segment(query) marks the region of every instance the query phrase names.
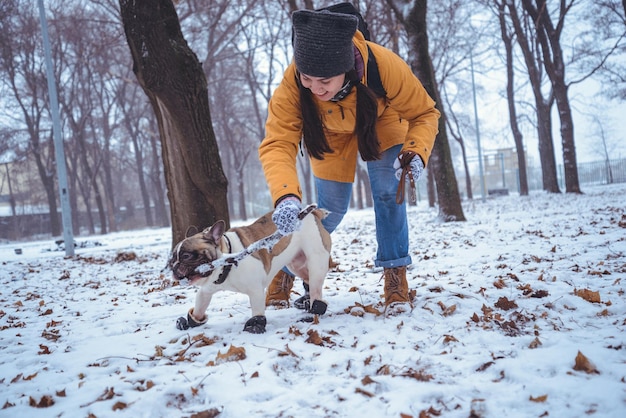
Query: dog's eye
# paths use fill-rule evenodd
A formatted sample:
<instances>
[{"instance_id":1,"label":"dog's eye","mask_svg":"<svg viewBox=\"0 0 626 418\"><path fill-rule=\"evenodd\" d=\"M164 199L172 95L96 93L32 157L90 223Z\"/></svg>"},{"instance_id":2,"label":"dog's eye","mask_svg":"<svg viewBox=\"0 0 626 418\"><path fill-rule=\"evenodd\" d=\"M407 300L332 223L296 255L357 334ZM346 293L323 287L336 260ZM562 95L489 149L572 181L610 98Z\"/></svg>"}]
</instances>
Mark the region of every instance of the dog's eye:
<instances>
[{"instance_id":1,"label":"dog's eye","mask_svg":"<svg viewBox=\"0 0 626 418\"><path fill-rule=\"evenodd\" d=\"M180 256L181 261L190 261L196 258L196 255L192 253L182 253Z\"/></svg>"}]
</instances>

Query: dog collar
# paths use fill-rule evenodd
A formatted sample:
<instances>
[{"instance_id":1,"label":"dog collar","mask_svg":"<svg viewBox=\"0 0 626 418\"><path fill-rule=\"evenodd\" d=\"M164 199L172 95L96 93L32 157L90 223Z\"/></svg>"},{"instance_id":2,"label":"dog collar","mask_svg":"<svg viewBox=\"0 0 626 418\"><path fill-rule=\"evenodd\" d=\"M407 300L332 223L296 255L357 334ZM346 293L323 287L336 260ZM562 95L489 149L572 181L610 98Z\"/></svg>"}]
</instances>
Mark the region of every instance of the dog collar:
<instances>
[{"instance_id":1,"label":"dog collar","mask_svg":"<svg viewBox=\"0 0 626 418\"><path fill-rule=\"evenodd\" d=\"M227 235L225 233L223 236L224 240L225 239L227 247L228 247L228 252L229 254L232 253L232 247L231 242Z\"/></svg>"}]
</instances>

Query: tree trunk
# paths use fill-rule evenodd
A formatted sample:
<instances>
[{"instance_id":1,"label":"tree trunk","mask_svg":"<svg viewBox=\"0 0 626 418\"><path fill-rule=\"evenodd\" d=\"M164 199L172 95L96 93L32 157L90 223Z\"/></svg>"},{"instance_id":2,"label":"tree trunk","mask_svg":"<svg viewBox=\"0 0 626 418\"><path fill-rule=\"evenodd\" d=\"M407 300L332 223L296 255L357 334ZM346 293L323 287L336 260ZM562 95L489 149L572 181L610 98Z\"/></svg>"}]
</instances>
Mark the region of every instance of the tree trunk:
<instances>
[{"instance_id":1,"label":"tree trunk","mask_svg":"<svg viewBox=\"0 0 626 418\"><path fill-rule=\"evenodd\" d=\"M548 192L555 193L560 193L557 175L552 132L551 110L553 101L552 96L545 100L541 89L542 74L534 55L528 33L523 28L514 2L507 2L509 13L517 38L518 44L522 51L535 101L536 109L538 140L538 145L542 171L543 189Z\"/></svg>"},{"instance_id":2,"label":"tree trunk","mask_svg":"<svg viewBox=\"0 0 626 418\"><path fill-rule=\"evenodd\" d=\"M565 65L560 40L560 36L563 26L563 22L570 6L561 1L559 20L556 29L551 20L547 7L546 0L535 0L536 8L530 0L522 0L523 7L532 19L542 51L544 67L551 81L560 120L563 158L565 175L566 192L575 193L581 193L580 189L577 166L574 137L574 130L572 114L568 96L568 88L565 82Z\"/></svg>"},{"instance_id":3,"label":"tree trunk","mask_svg":"<svg viewBox=\"0 0 626 418\"><path fill-rule=\"evenodd\" d=\"M149 175L152 185L153 197L155 204L155 220L159 226L165 227L170 225L170 219L167 213L165 197L166 193L163 188L163 184L161 176L161 165L159 161L158 147L156 135L150 133L151 164L150 177Z\"/></svg>"},{"instance_id":4,"label":"tree trunk","mask_svg":"<svg viewBox=\"0 0 626 418\"><path fill-rule=\"evenodd\" d=\"M43 156L44 154L41 149L41 144L38 137L31 136L31 145L35 162L45 191L48 204L50 220L50 232L53 237L61 235L62 231L62 225L61 220L58 214L57 200L56 199L57 195L55 189L55 178L43 161ZM52 138L49 139L52 143Z\"/></svg>"},{"instance_id":5,"label":"tree trunk","mask_svg":"<svg viewBox=\"0 0 626 418\"><path fill-rule=\"evenodd\" d=\"M461 149L465 178L466 198L472 200L473 198L472 185L470 173L468 163L465 142L460 132L459 123L454 112L451 112L449 117L446 118L446 126L448 129L447 131L452 137L459 145ZM448 104L448 108L451 108L450 104Z\"/></svg>"},{"instance_id":6,"label":"tree trunk","mask_svg":"<svg viewBox=\"0 0 626 418\"><path fill-rule=\"evenodd\" d=\"M109 232L116 232L118 229L116 217L117 213L117 206L115 202L115 189L113 185L113 178L111 160L111 153L110 144L111 130L108 122L103 121L103 133L104 137L102 166L103 164L103 178L106 207L107 220L109 227Z\"/></svg>"},{"instance_id":7,"label":"tree trunk","mask_svg":"<svg viewBox=\"0 0 626 418\"><path fill-rule=\"evenodd\" d=\"M577 159L575 147L574 130L574 125L571 108L568 96L568 88L565 84L563 79L555 79L554 84L554 92L561 125L562 155L563 153L565 183L566 193L581 193L577 165Z\"/></svg>"},{"instance_id":8,"label":"tree trunk","mask_svg":"<svg viewBox=\"0 0 626 418\"><path fill-rule=\"evenodd\" d=\"M518 168L519 192L521 196L528 196L529 192L526 163L526 159L523 141L523 136L519 128L516 111L513 59L513 43L512 38L507 29L505 13L505 2L497 3L498 9L498 14L501 31L501 36L505 47L506 55L507 79L507 96L510 125L516 148Z\"/></svg>"},{"instance_id":9,"label":"tree trunk","mask_svg":"<svg viewBox=\"0 0 626 418\"><path fill-rule=\"evenodd\" d=\"M141 197L144 209L144 214L146 221L146 225L150 227L154 225L153 220L150 199L145 179L144 166L144 160L143 151L139 143L138 135L133 131L128 131L133 133L131 139L135 156L135 160L137 175Z\"/></svg>"},{"instance_id":10,"label":"tree trunk","mask_svg":"<svg viewBox=\"0 0 626 418\"><path fill-rule=\"evenodd\" d=\"M435 183L434 174L433 170L428 169L430 170L427 170L427 187L428 203L430 208L434 208L436 204L436 196Z\"/></svg>"},{"instance_id":11,"label":"tree trunk","mask_svg":"<svg viewBox=\"0 0 626 418\"><path fill-rule=\"evenodd\" d=\"M183 239L188 226L205 227L220 219L230 225L227 197L227 181L223 171L211 122L206 79L197 57L189 47L182 35L177 14L171 0L120 0L121 14L125 32L134 63L133 71L150 100L156 115L159 128L172 223L172 245Z\"/></svg>"},{"instance_id":12,"label":"tree trunk","mask_svg":"<svg viewBox=\"0 0 626 418\"><path fill-rule=\"evenodd\" d=\"M434 172L436 181L437 195L439 206L439 217L444 221L466 221L462 208L456 177L453 166L446 128L444 109L440 107L442 102L437 86L431 59L429 53L426 19L427 7L427 0L414 0L413 7L406 18L405 24L409 40L410 53L416 58L412 64L413 69L418 75L426 90L436 103L437 109L442 113L438 124L439 130L429 165Z\"/></svg>"}]
</instances>

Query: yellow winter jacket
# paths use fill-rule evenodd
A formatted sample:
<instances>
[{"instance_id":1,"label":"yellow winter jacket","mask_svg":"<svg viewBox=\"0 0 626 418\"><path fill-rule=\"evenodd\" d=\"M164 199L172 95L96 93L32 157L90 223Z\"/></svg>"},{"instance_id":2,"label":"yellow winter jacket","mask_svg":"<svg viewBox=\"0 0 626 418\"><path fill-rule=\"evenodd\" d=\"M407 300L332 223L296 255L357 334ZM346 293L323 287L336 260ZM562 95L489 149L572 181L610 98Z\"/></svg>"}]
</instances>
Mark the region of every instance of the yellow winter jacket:
<instances>
[{"instance_id":1,"label":"yellow winter jacket","mask_svg":"<svg viewBox=\"0 0 626 418\"><path fill-rule=\"evenodd\" d=\"M438 130L439 111L435 108L435 104L407 64L393 52L379 45L365 40L362 34L357 31L353 40L364 60L365 73L367 69L368 45L376 58L382 83L387 93L386 98L379 98L377 129L381 152L397 144L404 144L402 150L416 152L427 165ZM273 201L275 202L285 195L292 194L301 198L302 194L297 175L296 160L302 133L302 120L295 64L293 61L286 70L282 81L275 91L269 103L265 137L259 148L259 155ZM349 95L337 102L315 100L320 111L327 140L333 152L324 154L324 160L310 159L314 175L323 179L341 182L353 182L358 158L358 142L355 132L356 110L356 89L353 88ZM361 81L366 84L367 78L366 72Z\"/></svg>"}]
</instances>

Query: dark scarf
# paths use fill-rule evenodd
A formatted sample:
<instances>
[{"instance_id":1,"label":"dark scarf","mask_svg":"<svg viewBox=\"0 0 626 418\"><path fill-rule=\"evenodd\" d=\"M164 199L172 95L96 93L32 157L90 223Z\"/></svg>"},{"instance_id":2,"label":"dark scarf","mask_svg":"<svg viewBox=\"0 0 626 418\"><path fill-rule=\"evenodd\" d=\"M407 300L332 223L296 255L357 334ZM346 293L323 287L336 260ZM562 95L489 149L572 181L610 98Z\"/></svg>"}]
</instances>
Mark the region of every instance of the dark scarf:
<instances>
[{"instance_id":1,"label":"dark scarf","mask_svg":"<svg viewBox=\"0 0 626 418\"><path fill-rule=\"evenodd\" d=\"M337 102L343 100L351 91L354 86L360 81L355 81L347 80L342 88L338 92L331 100L333 102ZM355 69L357 73L359 80L363 77L364 71L364 62L363 58L361 54L356 46L354 46L355 64Z\"/></svg>"}]
</instances>

